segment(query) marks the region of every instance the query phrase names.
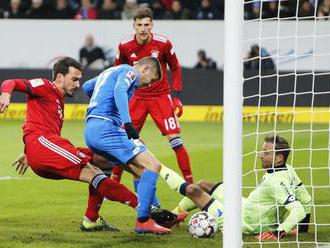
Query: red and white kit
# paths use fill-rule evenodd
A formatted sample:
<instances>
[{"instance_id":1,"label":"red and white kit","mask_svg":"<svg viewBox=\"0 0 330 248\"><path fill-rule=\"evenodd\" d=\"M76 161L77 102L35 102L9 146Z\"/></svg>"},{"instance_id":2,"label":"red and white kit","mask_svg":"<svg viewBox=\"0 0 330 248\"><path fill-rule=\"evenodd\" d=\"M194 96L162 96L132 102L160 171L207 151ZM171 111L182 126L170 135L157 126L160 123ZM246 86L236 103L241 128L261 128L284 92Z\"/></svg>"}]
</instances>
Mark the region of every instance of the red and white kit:
<instances>
[{"instance_id":1,"label":"red and white kit","mask_svg":"<svg viewBox=\"0 0 330 248\"><path fill-rule=\"evenodd\" d=\"M135 35L125 40L120 43L115 65L124 64L128 64L132 65L142 58L151 56L157 58L161 64L163 72L163 79L156 82L150 86L145 88L137 89L129 105L131 118L134 125L140 132L148 114L149 113L163 135L180 133L180 127L175 114L170 94L170 87L166 70L168 64L171 71L172 79L172 92L182 92L181 72L181 68L171 43L167 38L156 34L151 34L151 39L147 44L143 45L137 43Z\"/></svg>"},{"instance_id":2,"label":"red and white kit","mask_svg":"<svg viewBox=\"0 0 330 248\"><path fill-rule=\"evenodd\" d=\"M28 94L27 101L27 109L26 118L23 127L23 140L25 144L25 152L29 165L33 171L41 177L53 179L66 179L78 180L81 170L87 163L91 161L93 154L88 148L76 148L66 139L60 137L63 123L64 113L64 108L63 95L53 83L46 79L16 79L14 80L7 80L2 84L1 91L10 93L14 90L24 92Z\"/></svg>"}]
</instances>

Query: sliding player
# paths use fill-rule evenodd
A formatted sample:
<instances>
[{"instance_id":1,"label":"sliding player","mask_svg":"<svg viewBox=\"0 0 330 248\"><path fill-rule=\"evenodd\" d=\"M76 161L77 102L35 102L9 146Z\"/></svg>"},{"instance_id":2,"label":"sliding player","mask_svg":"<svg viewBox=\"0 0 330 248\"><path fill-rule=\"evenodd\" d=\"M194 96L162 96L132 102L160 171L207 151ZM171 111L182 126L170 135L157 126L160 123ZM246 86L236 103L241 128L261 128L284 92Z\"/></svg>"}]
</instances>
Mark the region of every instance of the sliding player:
<instances>
[{"instance_id":1,"label":"sliding player","mask_svg":"<svg viewBox=\"0 0 330 248\"><path fill-rule=\"evenodd\" d=\"M277 240L283 237L292 230L296 228L298 223L306 223L299 226L299 231L307 232L311 209L311 198L308 192L292 167L286 164L287 158L290 152L288 143L284 138L277 136L273 136L264 138L263 150L260 156L262 167L268 171L263 177L261 184L249 194L248 198L243 198L242 208L243 212L242 217L242 232L246 234L259 234L258 239L263 240L271 239ZM216 218L220 229L223 225L223 187L222 183L215 184L204 181L200 181L197 186L185 182L178 174L163 165L160 172L161 177L168 183L170 188L178 191L185 196L181 201L175 211L189 211L198 207L203 211L207 211Z\"/></svg>"}]
</instances>

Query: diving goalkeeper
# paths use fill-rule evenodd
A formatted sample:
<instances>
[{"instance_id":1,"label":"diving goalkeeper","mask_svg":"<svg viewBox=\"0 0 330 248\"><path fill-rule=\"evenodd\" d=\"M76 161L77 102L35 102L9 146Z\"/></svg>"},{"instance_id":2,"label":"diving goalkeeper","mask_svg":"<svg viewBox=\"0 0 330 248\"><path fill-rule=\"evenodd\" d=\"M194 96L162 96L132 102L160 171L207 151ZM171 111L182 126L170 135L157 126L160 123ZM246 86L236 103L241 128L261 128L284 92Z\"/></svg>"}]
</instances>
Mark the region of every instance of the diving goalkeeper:
<instances>
[{"instance_id":1,"label":"diving goalkeeper","mask_svg":"<svg viewBox=\"0 0 330 248\"><path fill-rule=\"evenodd\" d=\"M260 154L260 158L262 166L266 171L259 186L251 192L247 198L243 197L242 206L242 232L245 234L258 234L258 240L266 240L268 239L277 240L283 237L292 230L296 230L299 226L299 232L307 232L311 209L311 197L300 179L293 168L286 163L290 150L287 140L279 136L269 136L264 138L263 149ZM218 224L221 230L223 223L223 187L222 183L215 184L204 181L200 181L197 186L188 183L175 172L164 166L162 166L160 173L161 177L165 180L171 189L176 190L181 194L185 196L180 202L174 211L178 212L185 211L189 211L198 208L209 213L217 219Z\"/></svg>"}]
</instances>

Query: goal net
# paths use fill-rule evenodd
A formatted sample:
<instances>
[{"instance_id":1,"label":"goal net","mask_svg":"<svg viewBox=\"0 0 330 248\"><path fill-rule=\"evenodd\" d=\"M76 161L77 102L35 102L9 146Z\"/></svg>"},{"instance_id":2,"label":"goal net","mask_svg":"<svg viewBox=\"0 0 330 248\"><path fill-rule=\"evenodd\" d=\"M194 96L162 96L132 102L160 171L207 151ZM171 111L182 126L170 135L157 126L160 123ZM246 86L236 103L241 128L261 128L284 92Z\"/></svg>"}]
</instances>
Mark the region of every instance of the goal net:
<instances>
[{"instance_id":1,"label":"goal net","mask_svg":"<svg viewBox=\"0 0 330 248\"><path fill-rule=\"evenodd\" d=\"M330 0L306 0L254 1L244 0L244 15L243 50L244 54L243 101L243 162L242 195L246 196L260 184L265 171L261 168L260 157L264 136L269 135L280 135L288 140L291 148L291 152L287 163L293 166L296 172L311 195L312 203L310 221L308 233L301 233L288 235L279 241L271 240L259 241L254 237L243 235L243 247L330 247L330 102Z\"/></svg>"}]
</instances>

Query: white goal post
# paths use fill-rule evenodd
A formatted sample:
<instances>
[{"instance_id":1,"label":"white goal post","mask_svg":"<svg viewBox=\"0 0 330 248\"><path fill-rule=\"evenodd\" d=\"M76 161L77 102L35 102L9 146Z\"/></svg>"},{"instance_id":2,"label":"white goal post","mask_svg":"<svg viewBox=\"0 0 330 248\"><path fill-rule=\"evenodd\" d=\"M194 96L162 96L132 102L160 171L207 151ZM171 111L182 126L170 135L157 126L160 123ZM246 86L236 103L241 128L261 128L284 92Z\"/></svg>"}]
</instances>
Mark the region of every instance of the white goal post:
<instances>
[{"instance_id":1,"label":"white goal post","mask_svg":"<svg viewBox=\"0 0 330 248\"><path fill-rule=\"evenodd\" d=\"M225 35L224 80L224 114L223 137L223 165L224 191L224 213L223 248L235 248L241 247L242 242L241 235L241 194L242 156L241 158L242 150L242 94L243 90L242 83L243 66L242 53L243 23L243 0L225 0Z\"/></svg>"},{"instance_id":2,"label":"white goal post","mask_svg":"<svg viewBox=\"0 0 330 248\"><path fill-rule=\"evenodd\" d=\"M326 0L225 0L224 89L223 157L224 203L223 248L258 247L330 247L330 78L330 5L328 16L321 15L321 6ZM246 196L260 184L265 171L261 168L259 158L263 138L267 135L280 135L287 139L291 148L291 152L287 163L293 167L312 197L309 230L307 234L292 235L278 241L259 241L253 237L242 237L241 228L241 211L242 195ZM271 2L277 9L270 11ZM308 13L308 4L311 9ZM251 11L249 16L247 9Z\"/></svg>"}]
</instances>

